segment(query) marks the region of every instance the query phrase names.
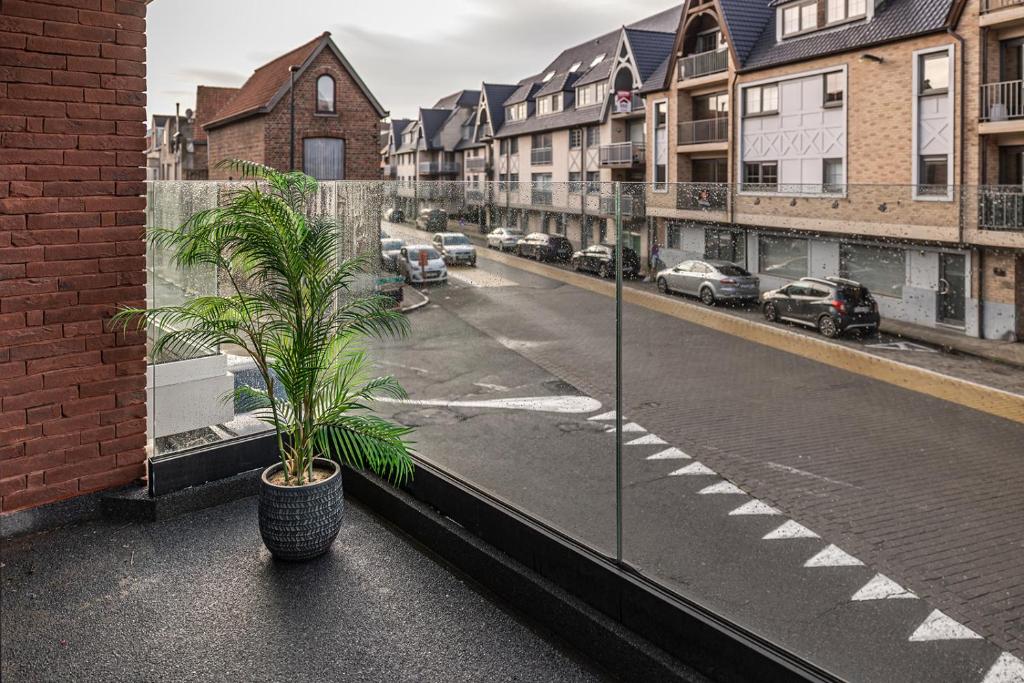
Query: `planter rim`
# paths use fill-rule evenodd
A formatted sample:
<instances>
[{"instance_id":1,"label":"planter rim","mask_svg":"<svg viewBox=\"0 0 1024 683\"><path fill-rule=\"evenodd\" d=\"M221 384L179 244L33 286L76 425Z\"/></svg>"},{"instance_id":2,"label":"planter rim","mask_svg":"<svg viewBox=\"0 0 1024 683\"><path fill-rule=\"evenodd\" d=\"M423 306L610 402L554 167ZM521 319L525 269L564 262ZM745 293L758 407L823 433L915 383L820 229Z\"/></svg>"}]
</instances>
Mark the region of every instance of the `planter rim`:
<instances>
[{"instance_id":1,"label":"planter rim","mask_svg":"<svg viewBox=\"0 0 1024 683\"><path fill-rule=\"evenodd\" d=\"M318 481L305 484L300 486L282 485L269 482L268 476L284 466L279 462L269 466L261 473L261 481L264 485L278 489L285 490L300 490L327 484L341 474L341 466L336 462L326 458L317 457L313 459L314 465L325 465L330 466L333 470L332 474L325 479Z\"/></svg>"}]
</instances>

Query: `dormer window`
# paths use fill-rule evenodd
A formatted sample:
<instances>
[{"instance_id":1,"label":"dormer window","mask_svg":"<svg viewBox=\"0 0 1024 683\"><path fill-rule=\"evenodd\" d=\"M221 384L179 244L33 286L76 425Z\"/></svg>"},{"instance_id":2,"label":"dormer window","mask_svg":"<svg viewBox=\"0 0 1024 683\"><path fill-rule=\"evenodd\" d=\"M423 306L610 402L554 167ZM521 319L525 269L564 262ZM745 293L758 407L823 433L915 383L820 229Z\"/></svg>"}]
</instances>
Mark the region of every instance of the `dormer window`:
<instances>
[{"instance_id":1,"label":"dormer window","mask_svg":"<svg viewBox=\"0 0 1024 683\"><path fill-rule=\"evenodd\" d=\"M527 103L525 102L515 104L508 106L506 112L506 117L508 121L518 121L525 120L527 116Z\"/></svg>"},{"instance_id":2,"label":"dormer window","mask_svg":"<svg viewBox=\"0 0 1024 683\"><path fill-rule=\"evenodd\" d=\"M829 24L849 19L854 19L866 15L867 7L866 0L828 0L827 5L827 21Z\"/></svg>"},{"instance_id":3,"label":"dormer window","mask_svg":"<svg viewBox=\"0 0 1024 683\"><path fill-rule=\"evenodd\" d=\"M324 74L317 79L317 90L316 113L322 113L331 114L335 113L335 81L330 75Z\"/></svg>"},{"instance_id":4,"label":"dormer window","mask_svg":"<svg viewBox=\"0 0 1024 683\"><path fill-rule=\"evenodd\" d=\"M569 69L569 73L574 73L579 69L582 64L582 62L578 61L574 63L573 63Z\"/></svg>"},{"instance_id":5,"label":"dormer window","mask_svg":"<svg viewBox=\"0 0 1024 683\"><path fill-rule=\"evenodd\" d=\"M540 116L560 112L562 108L562 103L561 96L556 94L548 97L542 97L537 100L537 115Z\"/></svg>"},{"instance_id":6,"label":"dormer window","mask_svg":"<svg viewBox=\"0 0 1024 683\"><path fill-rule=\"evenodd\" d=\"M592 68L604 60L606 56L606 53L602 53L595 57L590 64L590 68Z\"/></svg>"},{"instance_id":7,"label":"dormer window","mask_svg":"<svg viewBox=\"0 0 1024 683\"><path fill-rule=\"evenodd\" d=\"M551 70L553 71L549 71L543 78L542 81L545 83L549 82L554 76L555 75L555 71Z\"/></svg>"},{"instance_id":8,"label":"dormer window","mask_svg":"<svg viewBox=\"0 0 1024 683\"><path fill-rule=\"evenodd\" d=\"M790 36L817 28L817 2L812 0L811 2L792 4L782 9L782 16L783 36Z\"/></svg>"}]
</instances>

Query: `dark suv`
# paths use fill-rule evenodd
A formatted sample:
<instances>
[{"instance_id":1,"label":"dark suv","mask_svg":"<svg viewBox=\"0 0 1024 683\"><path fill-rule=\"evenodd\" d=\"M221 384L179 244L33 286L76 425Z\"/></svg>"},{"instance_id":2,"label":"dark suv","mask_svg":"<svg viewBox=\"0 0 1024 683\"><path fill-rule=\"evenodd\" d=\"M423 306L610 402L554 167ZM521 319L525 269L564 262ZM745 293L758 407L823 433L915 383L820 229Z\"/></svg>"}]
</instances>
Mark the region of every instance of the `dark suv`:
<instances>
[{"instance_id":1,"label":"dark suv","mask_svg":"<svg viewBox=\"0 0 1024 683\"><path fill-rule=\"evenodd\" d=\"M561 261L568 261L572 255L574 250L569 240L562 236L543 233L531 233L517 243L516 251L519 256L536 258L536 260Z\"/></svg>"},{"instance_id":2,"label":"dark suv","mask_svg":"<svg viewBox=\"0 0 1024 683\"><path fill-rule=\"evenodd\" d=\"M877 303L866 287L857 282L837 277L819 278L806 277L778 289L762 294L762 309L766 319L772 322L781 320L814 327L824 336L834 338L851 329L857 329L872 335L878 331L880 320Z\"/></svg>"},{"instance_id":3,"label":"dark suv","mask_svg":"<svg viewBox=\"0 0 1024 683\"><path fill-rule=\"evenodd\" d=\"M587 271L599 274L602 278L610 278L615 276L615 245L599 244L574 253L571 259L571 266L578 271ZM632 248L622 246L622 259L623 277L634 278L640 274L640 258Z\"/></svg>"}]
</instances>

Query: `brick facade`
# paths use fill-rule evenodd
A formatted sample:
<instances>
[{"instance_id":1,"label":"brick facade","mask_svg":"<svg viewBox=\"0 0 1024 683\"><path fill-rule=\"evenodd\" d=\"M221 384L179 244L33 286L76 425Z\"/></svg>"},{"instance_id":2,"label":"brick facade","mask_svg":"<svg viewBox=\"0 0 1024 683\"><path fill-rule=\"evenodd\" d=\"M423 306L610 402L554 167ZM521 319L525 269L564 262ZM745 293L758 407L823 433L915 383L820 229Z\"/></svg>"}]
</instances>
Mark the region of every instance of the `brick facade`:
<instances>
[{"instance_id":1,"label":"brick facade","mask_svg":"<svg viewBox=\"0 0 1024 683\"><path fill-rule=\"evenodd\" d=\"M145 332L115 330L108 319L120 305L143 306L145 301L144 185L145 113L145 2L141 0L5 0L0 7L0 252L0 512L9 512L131 482L144 475L146 453Z\"/></svg>"},{"instance_id":2,"label":"brick facade","mask_svg":"<svg viewBox=\"0 0 1024 683\"><path fill-rule=\"evenodd\" d=\"M381 178L378 136L380 119L376 110L345 67L330 50L324 49L295 82L296 135L295 154L296 169L303 170L303 138L312 137L339 138L345 140L345 180L375 180ZM222 160L235 158L260 162L282 170L289 168L290 99L287 93L268 113L256 115L207 130L209 155L209 178L226 179L231 175L227 170L214 167ZM316 114L316 78L326 73L335 78L336 114Z\"/></svg>"}]
</instances>

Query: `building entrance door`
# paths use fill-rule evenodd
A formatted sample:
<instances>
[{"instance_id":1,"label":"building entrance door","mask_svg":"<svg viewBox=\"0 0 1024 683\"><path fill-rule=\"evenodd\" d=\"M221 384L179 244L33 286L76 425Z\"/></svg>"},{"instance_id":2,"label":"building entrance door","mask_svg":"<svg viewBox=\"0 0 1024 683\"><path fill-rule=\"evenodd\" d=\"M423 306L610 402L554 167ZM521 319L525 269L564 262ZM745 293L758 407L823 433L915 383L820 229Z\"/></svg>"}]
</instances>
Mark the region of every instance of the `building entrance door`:
<instances>
[{"instance_id":1,"label":"building entrance door","mask_svg":"<svg viewBox=\"0 0 1024 683\"><path fill-rule=\"evenodd\" d=\"M943 324L964 328L966 319L966 258L964 254L941 253L939 257L938 308L938 321Z\"/></svg>"}]
</instances>

